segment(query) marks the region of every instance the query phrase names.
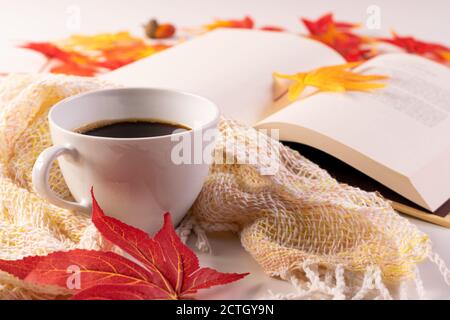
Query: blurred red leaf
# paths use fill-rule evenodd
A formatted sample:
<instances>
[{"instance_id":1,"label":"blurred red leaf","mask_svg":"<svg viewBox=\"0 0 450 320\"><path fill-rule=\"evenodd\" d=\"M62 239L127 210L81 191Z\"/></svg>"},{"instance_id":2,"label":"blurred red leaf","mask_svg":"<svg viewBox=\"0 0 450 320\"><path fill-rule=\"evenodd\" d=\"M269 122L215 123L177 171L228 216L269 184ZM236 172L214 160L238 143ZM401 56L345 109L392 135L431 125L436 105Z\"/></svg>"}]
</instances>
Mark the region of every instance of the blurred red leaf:
<instances>
[{"instance_id":1,"label":"blurred red leaf","mask_svg":"<svg viewBox=\"0 0 450 320\"><path fill-rule=\"evenodd\" d=\"M36 51L44 55L49 59L56 59L66 63L77 64L87 64L91 62L91 59L85 55L72 51L66 51L53 44L49 42L31 42L21 46L23 48L24 48Z\"/></svg>"},{"instance_id":2,"label":"blurred red leaf","mask_svg":"<svg viewBox=\"0 0 450 320\"><path fill-rule=\"evenodd\" d=\"M237 281L248 274L222 273L210 268L200 268L198 259L192 250L182 243L175 232L169 213L164 214L164 224L161 230L152 238L146 233L111 217L105 215L92 194L93 198L93 206L92 219L99 232L107 239L121 248L139 262L137 263L112 252L91 251L78 249L65 252L56 252L43 256L26 257L20 260L0 260L0 270L5 271L22 280L41 285L52 285L67 289L71 289L74 294L71 299L179 299L188 298L198 290ZM78 268L80 279L80 288L70 288L67 283L73 274L67 270L72 267Z\"/></svg>"},{"instance_id":3,"label":"blurred red leaf","mask_svg":"<svg viewBox=\"0 0 450 320\"><path fill-rule=\"evenodd\" d=\"M66 51L49 42L31 42L21 46L23 48L29 49L40 53L47 57L49 60L53 59L57 62L56 65L50 68L50 72L55 73L67 74L81 76L94 76L98 71L95 66L91 65L95 62L88 57L77 52L70 51Z\"/></svg>"},{"instance_id":4,"label":"blurred red leaf","mask_svg":"<svg viewBox=\"0 0 450 320\"><path fill-rule=\"evenodd\" d=\"M113 70L135 61L151 55L170 46L161 44L149 44L140 38L134 37L127 32L120 32L116 33L107 33L94 35L90 36L76 35L70 37L57 43L43 42L32 42L24 44L21 47L39 52L46 56L49 59L53 59L56 63L49 71L53 73L59 73L83 76L92 76L105 70ZM165 28L158 37L168 37L171 30L167 29L167 25L160 25Z\"/></svg>"},{"instance_id":5,"label":"blurred red leaf","mask_svg":"<svg viewBox=\"0 0 450 320\"><path fill-rule=\"evenodd\" d=\"M276 26L264 26L258 29L261 29L259 30L267 31L280 32L284 32L285 30L284 28Z\"/></svg>"},{"instance_id":6,"label":"blurred red leaf","mask_svg":"<svg viewBox=\"0 0 450 320\"><path fill-rule=\"evenodd\" d=\"M249 16L247 16L242 19L243 20L230 20L231 26L233 28L245 28L250 29L254 27L254 23L253 19Z\"/></svg>"},{"instance_id":7,"label":"blurred red leaf","mask_svg":"<svg viewBox=\"0 0 450 320\"><path fill-rule=\"evenodd\" d=\"M322 35L327 34L330 30L330 26L341 32L348 32L355 28L359 27L360 25L346 22L338 22L334 21L333 15L332 13L328 13L319 18L318 20L314 21L303 18L301 19L304 24L312 35Z\"/></svg>"},{"instance_id":8,"label":"blurred red leaf","mask_svg":"<svg viewBox=\"0 0 450 320\"><path fill-rule=\"evenodd\" d=\"M36 51L44 55L49 59L53 58L57 58L62 60L66 60L67 53L61 50L60 48L53 44L49 42L29 42L19 47Z\"/></svg>"},{"instance_id":9,"label":"blurred red leaf","mask_svg":"<svg viewBox=\"0 0 450 320\"><path fill-rule=\"evenodd\" d=\"M450 62L450 58L448 58L450 54L450 48L440 44L422 41L410 36L402 37L393 32L392 38L382 38L378 41L389 43L403 49L407 52L412 54L416 54L436 61L442 63L446 63Z\"/></svg>"},{"instance_id":10,"label":"blurred red leaf","mask_svg":"<svg viewBox=\"0 0 450 320\"><path fill-rule=\"evenodd\" d=\"M331 47L340 53L346 60L351 62L365 60L374 55L374 50L370 48L367 48L367 44L370 43L370 39L355 34L351 31L360 25L351 23L334 21L333 15L329 13L314 21L303 18L301 20L310 33L308 37L319 41Z\"/></svg>"}]
</instances>

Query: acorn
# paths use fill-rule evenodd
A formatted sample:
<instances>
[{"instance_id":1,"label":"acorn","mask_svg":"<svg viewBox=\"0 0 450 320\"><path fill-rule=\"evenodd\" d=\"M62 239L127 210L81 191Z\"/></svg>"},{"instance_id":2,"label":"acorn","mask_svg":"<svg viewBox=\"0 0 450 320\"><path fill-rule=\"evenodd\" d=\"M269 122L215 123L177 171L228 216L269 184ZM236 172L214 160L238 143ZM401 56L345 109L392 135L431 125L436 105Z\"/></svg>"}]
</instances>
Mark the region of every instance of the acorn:
<instances>
[{"instance_id":1,"label":"acorn","mask_svg":"<svg viewBox=\"0 0 450 320\"><path fill-rule=\"evenodd\" d=\"M172 37L175 33L176 29L175 28L172 24L162 24L158 26L158 27L155 34L155 38L159 39L163 39Z\"/></svg>"},{"instance_id":2,"label":"acorn","mask_svg":"<svg viewBox=\"0 0 450 320\"><path fill-rule=\"evenodd\" d=\"M148 23L144 25L145 32L147 36L148 37L152 39L163 39L172 37L175 33L176 32L176 28L171 24L167 23L163 24L159 24L156 19L151 19Z\"/></svg>"},{"instance_id":3,"label":"acorn","mask_svg":"<svg viewBox=\"0 0 450 320\"><path fill-rule=\"evenodd\" d=\"M151 38L155 38L155 35L159 25L156 19L150 19L144 26L145 33L147 37Z\"/></svg>"}]
</instances>

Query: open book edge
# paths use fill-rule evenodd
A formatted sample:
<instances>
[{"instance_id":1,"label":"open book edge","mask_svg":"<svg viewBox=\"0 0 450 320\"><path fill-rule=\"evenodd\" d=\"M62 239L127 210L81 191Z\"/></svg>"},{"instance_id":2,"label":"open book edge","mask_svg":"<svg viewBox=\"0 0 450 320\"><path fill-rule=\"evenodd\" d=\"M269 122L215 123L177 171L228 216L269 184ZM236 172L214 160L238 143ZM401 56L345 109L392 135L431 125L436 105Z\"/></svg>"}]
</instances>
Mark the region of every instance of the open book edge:
<instances>
[{"instance_id":1,"label":"open book edge","mask_svg":"<svg viewBox=\"0 0 450 320\"><path fill-rule=\"evenodd\" d=\"M391 201L394 208L398 211L420 219L434 223L445 227L450 228L450 200L436 211L431 212L421 207L393 191L374 179L359 171L348 164L324 152L310 146L293 142L283 142L293 149L298 151L304 156L320 166L324 169L334 178L343 183L354 186L366 191L379 193L385 198Z\"/></svg>"},{"instance_id":2,"label":"open book edge","mask_svg":"<svg viewBox=\"0 0 450 320\"><path fill-rule=\"evenodd\" d=\"M450 88L450 72L444 67L428 60L405 54L394 54L378 57L363 64L359 67L373 74L386 74L391 76L386 88L369 93L346 93L345 95L333 93L322 93L294 102L257 123L258 128L279 128L281 140L291 141L309 145L325 152L347 163L429 211L434 213L450 199L450 142L447 138L450 134L450 110L449 106Z\"/></svg>"}]
</instances>

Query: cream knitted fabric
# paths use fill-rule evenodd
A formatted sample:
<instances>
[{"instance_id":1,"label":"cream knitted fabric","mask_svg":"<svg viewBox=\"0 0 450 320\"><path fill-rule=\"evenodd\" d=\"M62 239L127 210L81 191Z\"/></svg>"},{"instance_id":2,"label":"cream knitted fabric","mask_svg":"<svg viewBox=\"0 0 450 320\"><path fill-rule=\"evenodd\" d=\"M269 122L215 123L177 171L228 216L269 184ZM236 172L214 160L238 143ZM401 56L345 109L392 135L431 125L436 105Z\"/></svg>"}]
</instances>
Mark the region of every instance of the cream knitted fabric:
<instances>
[{"instance_id":1,"label":"cream knitted fabric","mask_svg":"<svg viewBox=\"0 0 450 320\"><path fill-rule=\"evenodd\" d=\"M244 247L264 269L267 274L291 281L298 290L297 294L285 296L274 295L278 298L374 298L388 299L400 296L401 284L409 280L415 280L420 296L421 282L415 265L430 256L431 246L429 238L406 219L398 215L392 208L389 202L376 193L370 193L337 182L325 171L296 152L271 139L266 135L231 121L222 121L220 131L222 135L216 147L216 159L234 158L237 163L250 156L249 151L255 150L260 158L257 164L214 164L201 193L192 209L192 217L204 231L231 231L239 233ZM278 153L279 165L277 173L273 175L260 175L274 155ZM265 150L253 148L256 144L266 146Z\"/></svg>"},{"instance_id":2,"label":"cream knitted fabric","mask_svg":"<svg viewBox=\"0 0 450 320\"><path fill-rule=\"evenodd\" d=\"M62 99L83 92L112 86L97 80L84 78L48 75L12 75L0 81L0 210L0 259L17 259L30 255L39 255L58 250L66 250L75 248L100 249L105 247L98 233L86 215L69 211L52 205L38 197L32 190L31 181L31 172L34 162L41 151L52 144L48 130L47 115L50 107ZM25 298L49 298L62 292L57 289L31 286L12 278L4 273L0 273L0 299ZM70 196L61 174L56 166L52 170L50 181L54 190L66 197Z\"/></svg>"},{"instance_id":3,"label":"cream knitted fabric","mask_svg":"<svg viewBox=\"0 0 450 320\"><path fill-rule=\"evenodd\" d=\"M389 298L398 296L397 290L403 282L412 279L421 289L421 283L416 270L416 264L431 255L431 245L428 237L405 219L396 214L389 204L378 195L340 184L330 177L326 172L297 153L265 135L231 121L222 120L220 127L221 137L216 148L216 161L201 193L181 228L181 235L185 240L192 228L197 235L199 247L206 250L208 246L204 231L232 231L240 234L242 244L268 274L288 280L296 287L297 293L286 296L273 294L273 298ZM0 156L3 172L0 176L0 259L16 259L26 256L76 248L113 249L103 242L87 216L50 205L35 194L31 186L31 170L35 160L42 150L51 145L47 122L47 114L50 107L59 100L78 93L113 86L95 79L49 75L14 75L0 82ZM54 288L31 286L0 272L0 298L50 298L66 292ZM56 165L51 172L51 183L54 190L65 197L70 198L70 194ZM273 175L262 175L261 171L274 160L275 154L280 169ZM260 158L257 164L247 164L239 160L256 150ZM220 164L219 159L235 159L229 164ZM439 261L443 274L449 270Z\"/></svg>"}]
</instances>

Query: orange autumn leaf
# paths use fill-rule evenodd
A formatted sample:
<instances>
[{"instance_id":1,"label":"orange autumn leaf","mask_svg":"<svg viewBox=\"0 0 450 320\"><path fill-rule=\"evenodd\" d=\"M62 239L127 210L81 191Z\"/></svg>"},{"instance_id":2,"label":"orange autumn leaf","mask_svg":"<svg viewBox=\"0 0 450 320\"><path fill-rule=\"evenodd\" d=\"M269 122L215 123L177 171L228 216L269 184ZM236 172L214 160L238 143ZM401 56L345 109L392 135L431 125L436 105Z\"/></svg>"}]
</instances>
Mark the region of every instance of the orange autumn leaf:
<instances>
[{"instance_id":1,"label":"orange autumn leaf","mask_svg":"<svg viewBox=\"0 0 450 320\"><path fill-rule=\"evenodd\" d=\"M214 21L214 22L210 24L204 25L204 28L210 31L219 28L235 28L252 29L254 25L254 23L253 19L249 16L245 16L242 20L226 20L218 19Z\"/></svg>"},{"instance_id":2,"label":"orange autumn leaf","mask_svg":"<svg viewBox=\"0 0 450 320\"><path fill-rule=\"evenodd\" d=\"M388 79L388 77L381 75L367 75L359 74L353 71L354 68L361 64L360 62L356 62L319 68L308 72L292 74L293 75L286 74L274 73L274 77L280 79L286 79L291 82L291 83L287 91L289 100L292 101L296 100L308 85L316 88L321 91L337 92L356 91L369 91L375 89L383 88L386 84L375 81Z\"/></svg>"},{"instance_id":3,"label":"orange autumn leaf","mask_svg":"<svg viewBox=\"0 0 450 320\"><path fill-rule=\"evenodd\" d=\"M90 56L93 60L92 64L97 66L106 68L112 70L151 55L162 49L161 45L157 47L148 44L141 38L134 37L127 32L120 32L113 34L109 33L105 33L89 36L75 35L59 43L63 49L82 52Z\"/></svg>"},{"instance_id":4,"label":"orange autumn leaf","mask_svg":"<svg viewBox=\"0 0 450 320\"><path fill-rule=\"evenodd\" d=\"M80 65L69 63L63 63L58 65L51 68L50 71L51 73L60 74L72 75L89 77L93 77L97 73L97 69L96 68L80 66Z\"/></svg>"},{"instance_id":5,"label":"orange autumn leaf","mask_svg":"<svg viewBox=\"0 0 450 320\"><path fill-rule=\"evenodd\" d=\"M446 51L442 50L444 51L439 51L438 53L442 58L445 61L449 63L450 63L450 51Z\"/></svg>"},{"instance_id":6,"label":"orange autumn leaf","mask_svg":"<svg viewBox=\"0 0 450 320\"><path fill-rule=\"evenodd\" d=\"M31 43L26 44L22 47L43 53L48 59L53 59L60 63L50 69L51 73L61 73L73 75L92 76L105 70L113 70L130 63L149 56L168 47L167 45L161 44L150 44L140 38L135 37L127 32L120 32L116 33L103 33L91 36L79 35L74 35L66 39L55 42Z\"/></svg>"},{"instance_id":7,"label":"orange autumn leaf","mask_svg":"<svg viewBox=\"0 0 450 320\"><path fill-rule=\"evenodd\" d=\"M143 45L137 45L133 47L117 47L102 51L102 56L101 60L96 63L97 66L103 67L108 69L113 70L130 63L149 56L157 52L165 49L169 47L167 45L149 46L141 44Z\"/></svg>"}]
</instances>

